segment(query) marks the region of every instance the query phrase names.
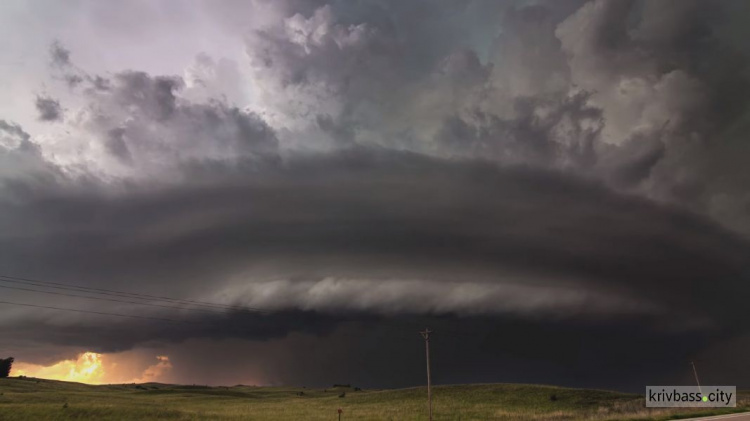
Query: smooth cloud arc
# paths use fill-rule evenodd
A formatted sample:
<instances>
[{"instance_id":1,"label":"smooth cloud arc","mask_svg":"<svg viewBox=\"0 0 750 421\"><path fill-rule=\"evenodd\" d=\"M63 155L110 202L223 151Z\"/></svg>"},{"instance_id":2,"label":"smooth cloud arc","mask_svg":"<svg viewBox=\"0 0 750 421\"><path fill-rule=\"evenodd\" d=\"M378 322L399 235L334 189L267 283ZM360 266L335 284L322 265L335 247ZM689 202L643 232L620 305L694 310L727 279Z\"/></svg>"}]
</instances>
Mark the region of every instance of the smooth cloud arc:
<instances>
[{"instance_id":1,"label":"smooth cloud arc","mask_svg":"<svg viewBox=\"0 0 750 421\"><path fill-rule=\"evenodd\" d=\"M337 154L302 157L266 169L211 166L210 176L204 167L191 168L202 183L191 186L169 184L127 189L121 193L74 189L37 192L22 204L4 202L0 226L14 244L2 258L3 266L44 279L86 267L85 281L92 284L105 276L112 285L157 285L164 270L177 279L184 294L198 298L221 295L226 302L283 308L372 310L389 313L418 301L423 311L465 313L470 306L490 312L572 314L625 313L628 307L640 316L645 309L631 304L635 298L645 300L645 307L665 312L711 297L700 316L728 320L736 317L731 306L717 305L729 290L742 295L742 271L747 263L747 242L703 218L636 197L619 195L596 183L560 173L523 168L504 168L482 161L439 160L415 154L359 149ZM331 277L381 283L371 290L373 302L352 300L347 294L331 295L330 302L311 307L309 293L300 293L313 281ZM279 302L283 294L243 298L238 291L262 293L263 282L290 278L288 296ZM392 279L434 282L436 290L451 294L416 295L416 284ZM475 292L464 298L455 283L460 281ZM387 299L375 300L377 291L392 290ZM57 227L60 214L67 215L65 229ZM721 280L726 289L713 288L710 279ZM43 269L28 264L38 259L47 262ZM368 289L352 280L350 287L364 292ZM563 290L586 290L582 295L559 293ZM526 304L512 303L524 294ZM26 230L34 220L35 232ZM686 284L692 288L673 293Z\"/></svg>"}]
</instances>

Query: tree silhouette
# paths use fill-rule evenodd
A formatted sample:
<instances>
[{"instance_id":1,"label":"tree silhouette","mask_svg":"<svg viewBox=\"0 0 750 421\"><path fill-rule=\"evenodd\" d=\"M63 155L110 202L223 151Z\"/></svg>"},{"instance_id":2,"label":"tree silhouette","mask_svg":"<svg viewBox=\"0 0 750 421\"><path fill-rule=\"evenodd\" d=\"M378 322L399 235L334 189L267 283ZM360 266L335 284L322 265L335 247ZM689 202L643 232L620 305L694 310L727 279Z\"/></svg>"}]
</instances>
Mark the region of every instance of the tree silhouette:
<instances>
[{"instance_id":1,"label":"tree silhouette","mask_svg":"<svg viewBox=\"0 0 750 421\"><path fill-rule=\"evenodd\" d=\"M12 357L4 359L0 359L0 378L4 378L9 377L12 366L14 359L13 357Z\"/></svg>"}]
</instances>

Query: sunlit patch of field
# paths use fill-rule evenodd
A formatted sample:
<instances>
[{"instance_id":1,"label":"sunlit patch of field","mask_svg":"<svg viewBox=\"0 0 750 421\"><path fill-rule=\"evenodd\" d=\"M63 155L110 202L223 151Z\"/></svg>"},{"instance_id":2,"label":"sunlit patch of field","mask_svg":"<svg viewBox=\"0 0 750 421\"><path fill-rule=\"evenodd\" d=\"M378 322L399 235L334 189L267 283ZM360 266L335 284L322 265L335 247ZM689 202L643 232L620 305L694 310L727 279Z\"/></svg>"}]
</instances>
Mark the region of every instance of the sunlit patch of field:
<instances>
[{"instance_id":1,"label":"sunlit patch of field","mask_svg":"<svg viewBox=\"0 0 750 421\"><path fill-rule=\"evenodd\" d=\"M427 420L426 393L424 388L355 391L351 388L314 389L238 386L228 387L181 386L150 383L138 385L105 385L97 386L29 378L0 379L0 420L145 420L149 419L196 420L337 420L337 408L343 408L342 420ZM645 409L643 398L637 395L606 391L562 388L549 386L505 384L434 386L434 420L664 420L692 416L731 412L732 410L714 411ZM750 408L750 393L741 393L736 411Z\"/></svg>"}]
</instances>

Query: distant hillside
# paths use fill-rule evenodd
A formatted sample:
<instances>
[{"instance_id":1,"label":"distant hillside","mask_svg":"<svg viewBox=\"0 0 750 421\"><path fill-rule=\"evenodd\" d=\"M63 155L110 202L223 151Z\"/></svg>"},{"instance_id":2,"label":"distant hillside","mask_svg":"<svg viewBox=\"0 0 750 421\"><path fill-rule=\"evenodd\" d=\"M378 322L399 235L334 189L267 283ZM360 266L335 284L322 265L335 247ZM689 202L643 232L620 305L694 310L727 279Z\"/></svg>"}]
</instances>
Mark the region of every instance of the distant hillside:
<instances>
[{"instance_id":1,"label":"distant hillside","mask_svg":"<svg viewBox=\"0 0 750 421\"><path fill-rule=\"evenodd\" d=\"M336 420L338 407L343 409L342 420L427 420L426 390L422 388L383 390L357 390L351 387L320 389L240 386L218 387L171 385L153 383L134 385L104 385L98 386L29 378L0 379L0 420L105 420L109 419L130 420L164 419L171 420ZM697 412L693 410L645 410L642 396L616 392L518 384L439 385L433 388L435 420L611 420L663 420L718 412ZM747 408L750 395L743 393L740 397L740 404Z\"/></svg>"}]
</instances>

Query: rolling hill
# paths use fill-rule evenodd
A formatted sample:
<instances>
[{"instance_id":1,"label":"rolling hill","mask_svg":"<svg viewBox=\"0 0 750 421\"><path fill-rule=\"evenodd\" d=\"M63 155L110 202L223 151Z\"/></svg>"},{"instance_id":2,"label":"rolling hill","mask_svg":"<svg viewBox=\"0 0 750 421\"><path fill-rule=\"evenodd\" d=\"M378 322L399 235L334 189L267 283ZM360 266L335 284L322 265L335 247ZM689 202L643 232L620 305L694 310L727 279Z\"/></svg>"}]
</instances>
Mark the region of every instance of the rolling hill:
<instances>
[{"instance_id":1,"label":"rolling hill","mask_svg":"<svg viewBox=\"0 0 750 421\"><path fill-rule=\"evenodd\" d=\"M382 390L359 390L349 387L322 389L247 386L217 387L156 384L90 385L31 378L0 378L0 420L104 420L108 419L127 420L161 419L180 420L337 420L337 409L343 409L342 420L427 420L425 388ZM687 410L645 410L642 396L610 391L565 388L549 386L513 384L438 385L433 388L435 420L665 420L718 412ZM742 393L737 411L750 407L750 394Z\"/></svg>"}]
</instances>

